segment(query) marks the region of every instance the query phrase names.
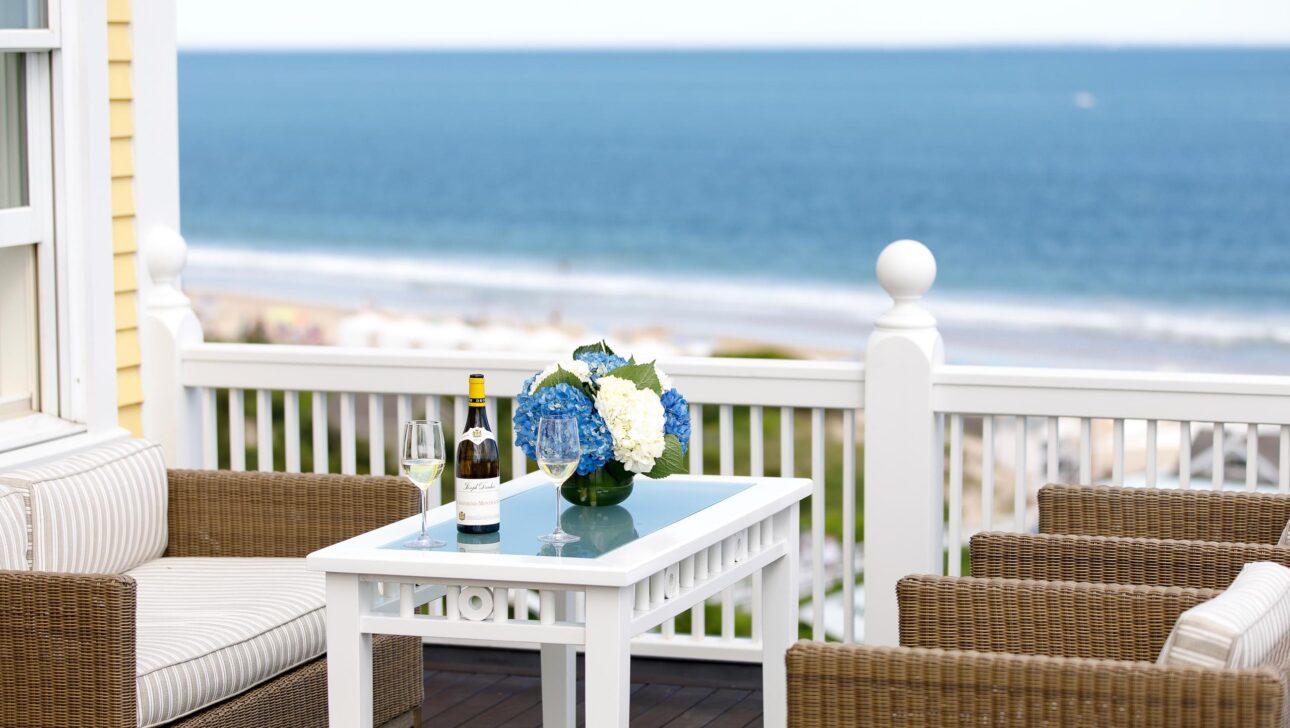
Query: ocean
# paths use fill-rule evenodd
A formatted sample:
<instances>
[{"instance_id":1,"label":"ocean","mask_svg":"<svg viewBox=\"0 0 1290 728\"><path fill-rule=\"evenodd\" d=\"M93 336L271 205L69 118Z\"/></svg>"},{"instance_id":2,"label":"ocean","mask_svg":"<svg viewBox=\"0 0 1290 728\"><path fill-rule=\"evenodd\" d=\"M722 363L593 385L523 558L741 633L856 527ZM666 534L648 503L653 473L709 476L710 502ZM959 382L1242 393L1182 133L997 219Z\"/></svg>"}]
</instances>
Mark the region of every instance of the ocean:
<instances>
[{"instance_id":1,"label":"ocean","mask_svg":"<svg viewBox=\"0 0 1290 728\"><path fill-rule=\"evenodd\" d=\"M948 359L954 362L1284 372L1290 368L1290 50L988 50L797 52L182 53L180 57L182 220L191 247L188 286L484 317L561 318L606 331L616 326L660 326L688 338L743 337L795 346L858 350L884 300L872 270L881 247L900 237L922 240L936 253L940 274L927 302L942 324Z\"/></svg>"}]
</instances>

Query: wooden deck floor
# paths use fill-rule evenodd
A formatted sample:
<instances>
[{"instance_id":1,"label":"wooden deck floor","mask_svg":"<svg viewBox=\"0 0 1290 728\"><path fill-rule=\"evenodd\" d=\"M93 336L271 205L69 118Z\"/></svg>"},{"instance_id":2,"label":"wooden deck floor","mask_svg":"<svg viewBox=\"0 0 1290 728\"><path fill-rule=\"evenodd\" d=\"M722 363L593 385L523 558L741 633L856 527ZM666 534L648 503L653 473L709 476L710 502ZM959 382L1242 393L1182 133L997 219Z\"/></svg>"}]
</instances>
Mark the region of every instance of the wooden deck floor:
<instances>
[{"instance_id":1,"label":"wooden deck floor","mask_svg":"<svg viewBox=\"0 0 1290 728\"><path fill-rule=\"evenodd\" d=\"M517 726L541 726L541 698L539 661L537 652L430 646L425 647L423 726L429 728ZM631 727L636 728L730 728L762 725L761 666L635 658L632 665ZM583 666L580 658L578 666L579 727L583 725Z\"/></svg>"}]
</instances>

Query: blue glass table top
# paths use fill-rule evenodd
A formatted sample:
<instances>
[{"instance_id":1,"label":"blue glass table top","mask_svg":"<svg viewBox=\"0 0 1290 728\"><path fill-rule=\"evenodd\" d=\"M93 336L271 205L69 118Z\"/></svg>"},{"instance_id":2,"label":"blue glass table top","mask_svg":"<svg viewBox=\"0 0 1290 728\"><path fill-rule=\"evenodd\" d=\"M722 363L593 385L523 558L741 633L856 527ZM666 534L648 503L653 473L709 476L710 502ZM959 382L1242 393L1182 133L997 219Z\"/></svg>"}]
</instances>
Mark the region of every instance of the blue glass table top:
<instances>
[{"instance_id":1,"label":"blue glass table top","mask_svg":"<svg viewBox=\"0 0 1290 728\"><path fill-rule=\"evenodd\" d=\"M593 507L577 506L560 499L561 525L564 530L580 537L580 541L564 545L559 552L552 546L538 541L538 536L553 531L556 505L555 488L549 484L536 486L501 500L501 531L491 534L458 534L454 520L430 526L430 537L446 542L447 546L435 551L560 556L567 558L595 558L679 521L745 490L752 484L687 480L675 477L664 481L638 481L629 498L619 505ZM385 549L402 549L410 534L381 547Z\"/></svg>"}]
</instances>

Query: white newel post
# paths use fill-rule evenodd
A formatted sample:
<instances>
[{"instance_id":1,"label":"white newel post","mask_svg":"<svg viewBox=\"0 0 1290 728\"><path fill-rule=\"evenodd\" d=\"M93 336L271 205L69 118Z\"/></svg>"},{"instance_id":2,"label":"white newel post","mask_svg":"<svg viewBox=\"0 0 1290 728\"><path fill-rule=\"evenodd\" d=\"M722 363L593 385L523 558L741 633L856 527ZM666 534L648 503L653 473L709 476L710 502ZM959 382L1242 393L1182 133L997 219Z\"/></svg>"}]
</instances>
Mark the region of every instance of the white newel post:
<instances>
[{"instance_id":1,"label":"white newel post","mask_svg":"<svg viewBox=\"0 0 1290 728\"><path fill-rule=\"evenodd\" d=\"M878 257L876 271L879 282L895 304L878 318L867 345L865 376L865 488L864 511L865 541L865 641L870 644L893 645L898 644L898 615L895 590L897 580L909 574L942 573L943 476L942 439L932 404L932 374L944 361L942 342L935 320L920 300L936 279L936 261L929 249L917 241L903 240L889 244Z\"/></svg>"},{"instance_id":2,"label":"white newel post","mask_svg":"<svg viewBox=\"0 0 1290 728\"><path fill-rule=\"evenodd\" d=\"M182 348L203 342L203 332L189 300L179 288L179 276L186 261L187 245L179 233L167 227L153 227L143 236L143 251L152 284L147 292L142 330L144 358L143 365L144 394L143 417L145 437L163 445L168 467L201 467L201 429L200 404L197 391L187 389L181 384Z\"/></svg>"}]
</instances>

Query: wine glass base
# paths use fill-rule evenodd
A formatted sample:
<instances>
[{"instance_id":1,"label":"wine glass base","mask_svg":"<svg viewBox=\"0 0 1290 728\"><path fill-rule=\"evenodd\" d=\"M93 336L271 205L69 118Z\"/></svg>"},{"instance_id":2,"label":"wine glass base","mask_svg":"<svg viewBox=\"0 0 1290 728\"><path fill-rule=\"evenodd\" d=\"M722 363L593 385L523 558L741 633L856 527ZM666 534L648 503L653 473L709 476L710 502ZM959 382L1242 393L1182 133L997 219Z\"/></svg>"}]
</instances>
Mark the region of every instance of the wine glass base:
<instances>
[{"instance_id":1,"label":"wine glass base","mask_svg":"<svg viewBox=\"0 0 1290 728\"><path fill-rule=\"evenodd\" d=\"M581 540L579 536L563 532L552 532L554 533L544 534L538 537L539 541L544 543L559 544L564 544L576 542Z\"/></svg>"},{"instance_id":2,"label":"wine glass base","mask_svg":"<svg viewBox=\"0 0 1290 728\"><path fill-rule=\"evenodd\" d=\"M418 538L404 544L404 548L419 550L430 550L444 547L447 545L444 541L428 538Z\"/></svg>"}]
</instances>

